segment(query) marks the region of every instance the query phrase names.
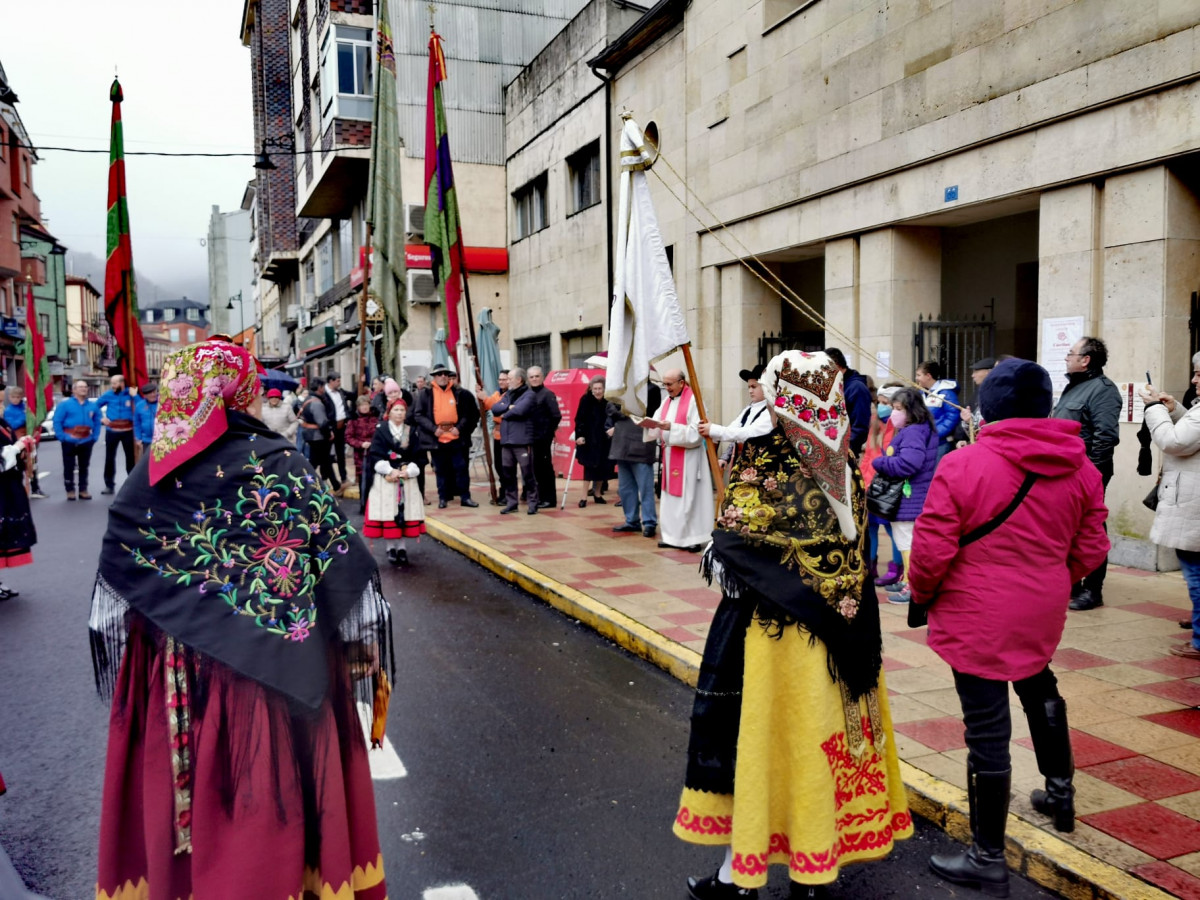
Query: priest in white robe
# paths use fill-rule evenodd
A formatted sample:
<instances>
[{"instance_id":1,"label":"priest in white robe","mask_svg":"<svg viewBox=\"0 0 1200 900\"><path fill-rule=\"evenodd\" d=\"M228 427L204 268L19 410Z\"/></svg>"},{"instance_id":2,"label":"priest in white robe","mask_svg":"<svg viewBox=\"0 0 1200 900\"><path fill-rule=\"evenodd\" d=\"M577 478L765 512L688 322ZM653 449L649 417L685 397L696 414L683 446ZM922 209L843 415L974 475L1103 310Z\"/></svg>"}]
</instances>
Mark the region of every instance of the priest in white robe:
<instances>
[{"instance_id":1,"label":"priest in white robe","mask_svg":"<svg viewBox=\"0 0 1200 900\"><path fill-rule=\"evenodd\" d=\"M681 371L671 370L664 374L662 383L668 397L652 419L643 419L640 424L645 430L643 440L660 442L662 453L662 489L659 504L658 524L661 537L659 547L673 547L698 551L709 542L714 525L714 495L705 442L699 431L700 419L694 396Z\"/></svg>"}]
</instances>

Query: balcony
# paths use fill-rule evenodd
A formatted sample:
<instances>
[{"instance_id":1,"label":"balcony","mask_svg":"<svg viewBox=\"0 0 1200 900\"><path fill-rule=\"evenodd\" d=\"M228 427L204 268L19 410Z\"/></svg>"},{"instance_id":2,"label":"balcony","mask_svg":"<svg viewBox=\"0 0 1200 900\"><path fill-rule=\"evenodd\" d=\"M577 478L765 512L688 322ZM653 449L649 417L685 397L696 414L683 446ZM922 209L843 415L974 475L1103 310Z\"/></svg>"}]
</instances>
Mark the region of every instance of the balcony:
<instances>
[{"instance_id":1,"label":"balcony","mask_svg":"<svg viewBox=\"0 0 1200 900\"><path fill-rule=\"evenodd\" d=\"M261 277L276 284L285 284L295 280L299 271L299 253L294 250L287 251L273 250L262 264Z\"/></svg>"},{"instance_id":2,"label":"balcony","mask_svg":"<svg viewBox=\"0 0 1200 900\"><path fill-rule=\"evenodd\" d=\"M329 123L321 139L322 152L313 156L313 178L306 183L298 183L298 198L297 215L318 218L347 218L366 192L368 184L371 122L357 119L334 118Z\"/></svg>"}]
</instances>

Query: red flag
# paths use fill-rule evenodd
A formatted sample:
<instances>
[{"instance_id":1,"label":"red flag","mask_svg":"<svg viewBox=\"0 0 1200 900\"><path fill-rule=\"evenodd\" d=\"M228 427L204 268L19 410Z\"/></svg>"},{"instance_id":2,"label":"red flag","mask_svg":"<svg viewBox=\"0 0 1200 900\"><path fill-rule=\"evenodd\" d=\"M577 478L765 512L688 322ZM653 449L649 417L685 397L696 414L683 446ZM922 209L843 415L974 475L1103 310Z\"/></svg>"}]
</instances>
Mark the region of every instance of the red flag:
<instances>
[{"instance_id":1,"label":"red flag","mask_svg":"<svg viewBox=\"0 0 1200 900\"><path fill-rule=\"evenodd\" d=\"M431 249L434 278L443 294L442 317L447 337L447 348L456 363L460 332L458 310L461 294L461 250L463 245L460 219L454 182L442 95L441 82L446 79L445 59L438 34L431 32L427 103L425 170L426 194L425 237Z\"/></svg>"},{"instance_id":2,"label":"red flag","mask_svg":"<svg viewBox=\"0 0 1200 900\"><path fill-rule=\"evenodd\" d=\"M52 404L53 388L46 359L44 339L38 330L36 304L33 288L29 284L27 294L24 358L26 405L26 434L37 437L42 423L45 419Z\"/></svg>"},{"instance_id":3,"label":"red flag","mask_svg":"<svg viewBox=\"0 0 1200 900\"><path fill-rule=\"evenodd\" d=\"M148 371L136 297L127 203L123 151L123 133L120 108L124 93L115 78L110 90L112 109L110 144L110 164L108 188L107 256L104 299L106 316L120 352L120 369L130 387L140 386L148 381Z\"/></svg>"}]
</instances>

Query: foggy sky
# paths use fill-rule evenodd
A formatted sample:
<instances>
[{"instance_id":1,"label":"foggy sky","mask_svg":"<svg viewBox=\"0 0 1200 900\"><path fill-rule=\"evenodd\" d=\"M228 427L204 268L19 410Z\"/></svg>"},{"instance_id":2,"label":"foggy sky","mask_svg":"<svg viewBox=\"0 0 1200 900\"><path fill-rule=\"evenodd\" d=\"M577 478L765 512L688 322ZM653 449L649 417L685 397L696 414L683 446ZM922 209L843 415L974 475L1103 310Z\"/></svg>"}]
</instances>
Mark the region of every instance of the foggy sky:
<instances>
[{"instance_id":1,"label":"foggy sky","mask_svg":"<svg viewBox=\"0 0 1200 900\"><path fill-rule=\"evenodd\" d=\"M250 51L239 42L243 0L204 0L195 4L154 0L55 0L49 3L5 3L0 32L0 61L20 101L16 107L35 145L107 149L111 112L108 93L116 65L125 96L122 111L126 150L254 152L250 86ZM207 250L202 245L213 203L226 210L239 208L246 183L253 177L252 158L210 159L127 157L126 166L133 252L136 268L167 289L188 287L192 297L207 278ZM34 186L50 231L70 248L105 256L108 156L44 151L34 170Z\"/></svg>"}]
</instances>

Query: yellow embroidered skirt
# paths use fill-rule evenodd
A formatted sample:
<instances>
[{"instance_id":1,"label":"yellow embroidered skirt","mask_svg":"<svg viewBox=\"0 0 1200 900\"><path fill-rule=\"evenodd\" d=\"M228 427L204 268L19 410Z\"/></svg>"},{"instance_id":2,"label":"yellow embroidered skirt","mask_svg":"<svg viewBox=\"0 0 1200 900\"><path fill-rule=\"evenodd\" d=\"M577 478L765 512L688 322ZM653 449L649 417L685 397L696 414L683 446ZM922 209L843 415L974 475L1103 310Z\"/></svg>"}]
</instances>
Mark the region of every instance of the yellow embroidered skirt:
<instances>
[{"instance_id":1,"label":"yellow embroidered skirt","mask_svg":"<svg viewBox=\"0 0 1200 900\"><path fill-rule=\"evenodd\" d=\"M846 719L840 687L828 677L825 646L794 627L786 628L781 639L769 638L757 621L746 630L743 692L733 796L684 788L673 832L686 842L733 847L733 880L739 887L754 888L766 885L768 864L787 864L791 879L804 885L834 882L842 865L881 858L890 853L895 840L910 837L913 828L898 764L882 671L878 689L882 735L872 734L865 698L859 701L867 744L861 758L855 758L847 744Z\"/></svg>"}]
</instances>

